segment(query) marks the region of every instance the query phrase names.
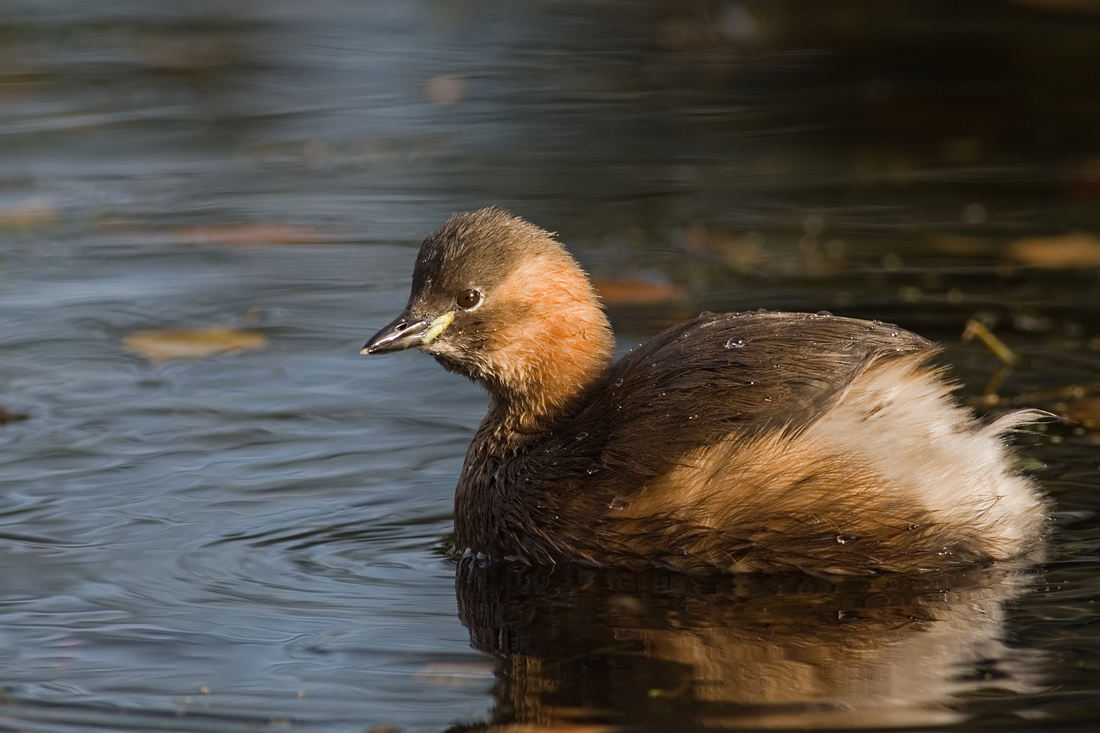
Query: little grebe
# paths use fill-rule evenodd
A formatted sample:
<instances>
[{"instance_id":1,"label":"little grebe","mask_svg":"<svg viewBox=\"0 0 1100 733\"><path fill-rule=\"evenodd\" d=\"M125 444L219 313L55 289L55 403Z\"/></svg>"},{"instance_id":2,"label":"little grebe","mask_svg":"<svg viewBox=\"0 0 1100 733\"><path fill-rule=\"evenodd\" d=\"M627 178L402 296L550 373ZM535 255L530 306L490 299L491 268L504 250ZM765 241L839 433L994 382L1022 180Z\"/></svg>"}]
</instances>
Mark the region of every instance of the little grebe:
<instances>
[{"instance_id":1,"label":"little grebe","mask_svg":"<svg viewBox=\"0 0 1100 733\"><path fill-rule=\"evenodd\" d=\"M481 383L491 403L469 449L456 490L454 546L492 559L703 570L859 573L926 570L1013 558L1040 546L1047 507L1031 482L1014 471L1004 433L1035 417L1018 411L984 423L953 401L941 370L931 365L937 346L895 326L827 315L770 312L706 314L672 327L612 364L614 340L595 291L580 267L550 233L499 209L456 215L424 241L416 261L407 308L368 342L362 353L379 354L417 347L449 369Z\"/></svg>"}]
</instances>

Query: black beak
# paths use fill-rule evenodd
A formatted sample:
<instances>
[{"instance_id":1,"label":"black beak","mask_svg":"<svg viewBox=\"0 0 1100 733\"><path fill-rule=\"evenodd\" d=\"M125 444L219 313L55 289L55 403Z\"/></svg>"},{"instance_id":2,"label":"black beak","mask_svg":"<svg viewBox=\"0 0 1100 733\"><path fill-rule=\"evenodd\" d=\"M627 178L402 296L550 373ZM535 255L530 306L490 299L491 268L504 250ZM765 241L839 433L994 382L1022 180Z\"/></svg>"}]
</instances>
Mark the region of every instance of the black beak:
<instances>
[{"instance_id":1,"label":"black beak","mask_svg":"<svg viewBox=\"0 0 1100 733\"><path fill-rule=\"evenodd\" d=\"M399 315L396 319L383 328L370 339L361 350L361 354L382 354L395 352L420 346L424 343L424 334L430 329L431 321L413 315L407 310Z\"/></svg>"}]
</instances>

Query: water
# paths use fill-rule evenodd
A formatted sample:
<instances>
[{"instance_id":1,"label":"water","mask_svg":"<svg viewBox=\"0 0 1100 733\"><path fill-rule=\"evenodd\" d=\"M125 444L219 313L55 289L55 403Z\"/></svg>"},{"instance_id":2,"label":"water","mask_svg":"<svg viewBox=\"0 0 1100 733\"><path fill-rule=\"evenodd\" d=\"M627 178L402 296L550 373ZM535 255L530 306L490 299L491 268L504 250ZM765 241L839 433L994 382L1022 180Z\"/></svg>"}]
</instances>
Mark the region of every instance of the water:
<instances>
[{"instance_id":1,"label":"water","mask_svg":"<svg viewBox=\"0 0 1100 733\"><path fill-rule=\"evenodd\" d=\"M628 346L665 324L704 309L789 308L886 319L944 341L971 402L1032 405L1089 419L1100 373L1100 282L1089 244L1100 231L1100 115L1094 85L1100 19L1090 5L796 2L702 4L405 2L55 3L12 3L0 28L0 386L0 406L27 417L0 427L0 683L2 727L13 730L437 730L500 724L684 727L1087 727L1100 711L1100 643L1093 623L1100 594L1097 430L1065 424L1021 437L1024 459L1059 505L1049 564L937 577L832 583L803 578L751 578L706 582L666 575L457 567L442 556L454 482L485 401L478 390L416 353L365 360L357 348L402 307L418 241L453 211L501 204L557 232L604 283L620 340ZM153 362L123 346L135 331L214 326L248 329L266 337L266 349L200 359ZM1019 358L1009 370L979 341L959 341L969 318L980 318ZM1063 238L1030 251L1021 241L1084 232L1083 258L1060 269L1022 267L1076 251Z\"/></svg>"}]
</instances>

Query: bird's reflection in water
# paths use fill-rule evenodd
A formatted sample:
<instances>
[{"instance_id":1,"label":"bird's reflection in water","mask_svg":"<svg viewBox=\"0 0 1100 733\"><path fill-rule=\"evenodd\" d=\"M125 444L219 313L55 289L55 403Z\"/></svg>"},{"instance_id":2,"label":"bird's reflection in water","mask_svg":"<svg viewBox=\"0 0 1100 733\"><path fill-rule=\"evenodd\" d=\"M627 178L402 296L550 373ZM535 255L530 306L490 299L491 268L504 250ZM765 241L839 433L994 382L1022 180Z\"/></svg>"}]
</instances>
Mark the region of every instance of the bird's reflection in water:
<instances>
[{"instance_id":1,"label":"bird's reflection in water","mask_svg":"<svg viewBox=\"0 0 1100 733\"><path fill-rule=\"evenodd\" d=\"M458 566L457 591L460 614L475 647L497 657L495 700L489 729L601 730L624 725L665 729L769 727L781 728L937 725L959 721L962 699L977 692L1026 693L1042 686L1042 658L1037 652L1009 647L1003 641L1006 602L1025 592L1035 577L1025 568L1004 566L947 574L831 581L803 576L727 576L705 579L655 572L592 571L564 566L542 571L514 565L483 565L467 559ZM463 724L454 730L482 728Z\"/></svg>"}]
</instances>

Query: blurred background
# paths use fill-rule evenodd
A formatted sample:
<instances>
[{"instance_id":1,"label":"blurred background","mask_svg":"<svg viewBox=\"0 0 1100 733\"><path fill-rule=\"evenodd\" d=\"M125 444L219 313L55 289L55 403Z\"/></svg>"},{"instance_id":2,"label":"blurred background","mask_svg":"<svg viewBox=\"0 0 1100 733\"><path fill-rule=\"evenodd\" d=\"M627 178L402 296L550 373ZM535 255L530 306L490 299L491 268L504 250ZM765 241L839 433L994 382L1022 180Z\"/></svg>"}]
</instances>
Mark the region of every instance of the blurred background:
<instances>
[{"instance_id":1,"label":"blurred background","mask_svg":"<svg viewBox=\"0 0 1100 733\"><path fill-rule=\"evenodd\" d=\"M452 213L496 204L556 232L597 280L624 349L698 310L796 309L887 320L944 342L966 400L982 410L1034 405L1064 418L1021 438L1023 461L1058 502L1052 558L1029 588L966 601L997 617L971 658L932 662L952 685L917 700L890 724L1085 725L1100 712L1100 644L1093 618L1100 580L1100 427L1100 4L1092 0L697 0L482 0L82 2L9 0L0 16L0 610L0 727L20 731L161 730L421 730L532 722L506 699L520 674L511 651L480 640L455 593L455 567L439 553L451 525L451 496L467 443L485 408L482 393L417 353L370 360L357 356L361 343L402 308L418 243ZM684 725L700 709L644 677L622 676L648 712L613 694L585 702L584 724ZM787 724L819 724L820 699L783 701ZM727 712L706 724L736 727L747 719ZM542 694L551 695L569 680L541 676ZM623 585L597 582L614 609ZM1012 678L992 692L977 684Z\"/></svg>"}]
</instances>

